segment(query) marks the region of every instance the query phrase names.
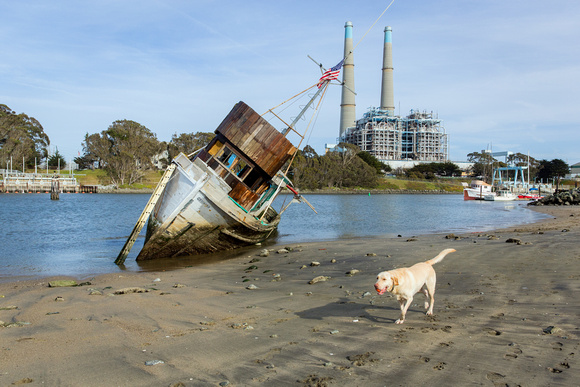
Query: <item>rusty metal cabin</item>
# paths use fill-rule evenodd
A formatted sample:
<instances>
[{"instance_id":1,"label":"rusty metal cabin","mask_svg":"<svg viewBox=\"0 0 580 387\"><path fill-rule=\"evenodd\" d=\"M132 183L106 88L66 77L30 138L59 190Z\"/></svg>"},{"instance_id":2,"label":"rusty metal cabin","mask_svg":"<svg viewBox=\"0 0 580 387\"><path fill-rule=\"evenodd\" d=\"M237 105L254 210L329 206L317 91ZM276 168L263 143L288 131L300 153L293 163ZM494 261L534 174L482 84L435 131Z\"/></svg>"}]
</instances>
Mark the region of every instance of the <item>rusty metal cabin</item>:
<instances>
[{"instance_id":1,"label":"rusty metal cabin","mask_svg":"<svg viewBox=\"0 0 580 387\"><path fill-rule=\"evenodd\" d=\"M260 198L271 186L271 180L296 151L291 142L244 102L239 101L215 131L216 137L197 156L211 168L232 188L228 196L248 212L257 208L256 204Z\"/></svg>"}]
</instances>

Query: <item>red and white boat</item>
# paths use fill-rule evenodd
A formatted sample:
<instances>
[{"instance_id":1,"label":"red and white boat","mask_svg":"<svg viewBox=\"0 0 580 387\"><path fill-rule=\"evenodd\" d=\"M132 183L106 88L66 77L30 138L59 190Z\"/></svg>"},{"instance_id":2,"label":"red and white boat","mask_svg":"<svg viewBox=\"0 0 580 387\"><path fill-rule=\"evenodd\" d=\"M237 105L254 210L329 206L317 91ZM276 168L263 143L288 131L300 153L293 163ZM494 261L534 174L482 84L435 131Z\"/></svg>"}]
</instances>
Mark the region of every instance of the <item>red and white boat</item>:
<instances>
[{"instance_id":1,"label":"red and white boat","mask_svg":"<svg viewBox=\"0 0 580 387\"><path fill-rule=\"evenodd\" d=\"M472 180L469 186L467 183L462 183L464 187L464 191L463 192L464 196L464 200L484 200L484 197L492 193L492 185L480 180Z\"/></svg>"}]
</instances>

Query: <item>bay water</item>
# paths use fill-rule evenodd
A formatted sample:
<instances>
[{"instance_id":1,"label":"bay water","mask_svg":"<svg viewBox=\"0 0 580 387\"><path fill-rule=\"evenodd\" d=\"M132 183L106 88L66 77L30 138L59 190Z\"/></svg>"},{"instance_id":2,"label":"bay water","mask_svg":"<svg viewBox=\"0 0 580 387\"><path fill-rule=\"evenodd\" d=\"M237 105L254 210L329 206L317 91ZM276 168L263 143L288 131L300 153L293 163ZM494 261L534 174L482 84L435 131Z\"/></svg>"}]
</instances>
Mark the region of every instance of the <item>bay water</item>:
<instances>
[{"instance_id":1,"label":"bay water","mask_svg":"<svg viewBox=\"0 0 580 387\"><path fill-rule=\"evenodd\" d=\"M244 253L244 249L188 259L164 259L136 263L135 258L144 242L144 231L142 231L124 265L120 267L113 263L133 228L149 198L149 194L60 194L60 200L50 200L50 194L0 194L0 282L5 282L62 275L83 279L94 275L127 271L169 270L194 264L233 257ZM374 195L312 194L305 197L317 209L317 215L304 203L292 204L283 215L277 234L267 244L297 244L306 242L371 237L408 237L420 234L478 232L535 222L548 216L526 208L526 202L504 202L464 201L462 195L404 195L394 194ZM275 201L278 210L293 197L281 194Z\"/></svg>"}]
</instances>

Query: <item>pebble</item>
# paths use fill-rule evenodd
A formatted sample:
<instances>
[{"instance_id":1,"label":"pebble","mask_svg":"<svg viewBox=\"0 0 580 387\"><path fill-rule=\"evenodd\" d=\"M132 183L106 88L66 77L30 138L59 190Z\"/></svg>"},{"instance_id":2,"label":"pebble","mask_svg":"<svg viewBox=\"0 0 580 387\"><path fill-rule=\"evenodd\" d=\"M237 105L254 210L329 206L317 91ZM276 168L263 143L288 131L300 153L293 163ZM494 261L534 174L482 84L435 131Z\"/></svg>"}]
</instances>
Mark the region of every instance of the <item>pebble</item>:
<instances>
[{"instance_id":1,"label":"pebble","mask_svg":"<svg viewBox=\"0 0 580 387\"><path fill-rule=\"evenodd\" d=\"M55 301L64 301L64 298L60 296L59 296L55 298Z\"/></svg>"},{"instance_id":2,"label":"pebble","mask_svg":"<svg viewBox=\"0 0 580 387\"><path fill-rule=\"evenodd\" d=\"M0 307L0 310L13 310L18 309L18 307L13 305L8 305L10 306Z\"/></svg>"},{"instance_id":3,"label":"pebble","mask_svg":"<svg viewBox=\"0 0 580 387\"><path fill-rule=\"evenodd\" d=\"M223 381L225 382L220 382L219 385L223 387L227 386L229 385L229 381Z\"/></svg>"},{"instance_id":4,"label":"pebble","mask_svg":"<svg viewBox=\"0 0 580 387\"><path fill-rule=\"evenodd\" d=\"M357 269L353 269L351 270L346 272L347 277L348 276L352 276L360 272L361 271Z\"/></svg>"},{"instance_id":5,"label":"pebble","mask_svg":"<svg viewBox=\"0 0 580 387\"><path fill-rule=\"evenodd\" d=\"M305 265L302 265L300 268L300 269L304 269L308 267Z\"/></svg>"},{"instance_id":6,"label":"pebble","mask_svg":"<svg viewBox=\"0 0 580 387\"><path fill-rule=\"evenodd\" d=\"M149 290L147 289L136 287L128 287L130 288L126 288L120 289L114 292L115 295L127 294L132 293L142 293L149 292Z\"/></svg>"},{"instance_id":7,"label":"pebble","mask_svg":"<svg viewBox=\"0 0 580 387\"><path fill-rule=\"evenodd\" d=\"M312 280L307 283L312 284L314 284L318 282L323 282L328 280L332 277L326 276L318 276L312 279Z\"/></svg>"},{"instance_id":8,"label":"pebble","mask_svg":"<svg viewBox=\"0 0 580 387\"><path fill-rule=\"evenodd\" d=\"M97 290L93 290L91 291L90 291L89 295L102 295L103 293L101 291Z\"/></svg>"},{"instance_id":9,"label":"pebble","mask_svg":"<svg viewBox=\"0 0 580 387\"><path fill-rule=\"evenodd\" d=\"M315 266L320 266L320 262L314 261L310 263L310 266L314 267Z\"/></svg>"},{"instance_id":10,"label":"pebble","mask_svg":"<svg viewBox=\"0 0 580 387\"><path fill-rule=\"evenodd\" d=\"M339 330L334 330L330 331L330 334L335 335L333 334L338 334L339 332Z\"/></svg>"},{"instance_id":11,"label":"pebble","mask_svg":"<svg viewBox=\"0 0 580 387\"><path fill-rule=\"evenodd\" d=\"M256 286L257 285L251 284L245 288L249 290L255 290L260 288Z\"/></svg>"},{"instance_id":12,"label":"pebble","mask_svg":"<svg viewBox=\"0 0 580 387\"><path fill-rule=\"evenodd\" d=\"M182 284L181 284L177 283L173 285L173 288L182 288L187 286Z\"/></svg>"},{"instance_id":13,"label":"pebble","mask_svg":"<svg viewBox=\"0 0 580 387\"><path fill-rule=\"evenodd\" d=\"M289 253L289 250L285 249L285 248L281 249L280 249L276 252L279 254L284 254Z\"/></svg>"},{"instance_id":14,"label":"pebble","mask_svg":"<svg viewBox=\"0 0 580 387\"><path fill-rule=\"evenodd\" d=\"M331 263L335 263L338 261L335 259L333 259L329 262Z\"/></svg>"},{"instance_id":15,"label":"pebble","mask_svg":"<svg viewBox=\"0 0 580 387\"><path fill-rule=\"evenodd\" d=\"M362 295L363 299L365 297L371 296L371 293L367 291L363 293Z\"/></svg>"},{"instance_id":16,"label":"pebble","mask_svg":"<svg viewBox=\"0 0 580 387\"><path fill-rule=\"evenodd\" d=\"M333 366L333 363L331 362L325 362L324 365L325 367L329 367Z\"/></svg>"},{"instance_id":17,"label":"pebble","mask_svg":"<svg viewBox=\"0 0 580 387\"><path fill-rule=\"evenodd\" d=\"M268 257L270 255L270 251L268 249L264 249L260 252L259 256L262 257Z\"/></svg>"},{"instance_id":18,"label":"pebble","mask_svg":"<svg viewBox=\"0 0 580 387\"><path fill-rule=\"evenodd\" d=\"M152 281L154 282L159 282L162 280L159 278L157 278Z\"/></svg>"},{"instance_id":19,"label":"pebble","mask_svg":"<svg viewBox=\"0 0 580 387\"><path fill-rule=\"evenodd\" d=\"M368 253L365 255L370 257L373 256L377 256L377 254L375 253Z\"/></svg>"}]
</instances>

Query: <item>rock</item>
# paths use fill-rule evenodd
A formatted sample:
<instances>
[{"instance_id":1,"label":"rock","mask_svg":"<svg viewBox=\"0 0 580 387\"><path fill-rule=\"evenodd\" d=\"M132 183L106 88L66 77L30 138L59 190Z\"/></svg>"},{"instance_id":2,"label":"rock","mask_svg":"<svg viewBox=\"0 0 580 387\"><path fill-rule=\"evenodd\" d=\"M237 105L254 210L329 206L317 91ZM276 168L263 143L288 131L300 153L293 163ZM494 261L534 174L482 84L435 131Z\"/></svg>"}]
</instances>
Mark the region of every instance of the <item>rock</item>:
<instances>
[{"instance_id":1,"label":"rock","mask_svg":"<svg viewBox=\"0 0 580 387\"><path fill-rule=\"evenodd\" d=\"M314 267L315 266L320 266L320 262L314 261L310 263L310 266Z\"/></svg>"},{"instance_id":2,"label":"rock","mask_svg":"<svg viewBox=\"0 0 580 387\"><path fill-rule=\"evenodd\" d=\"M13 310L18 309L18 307L13 305L8 305L10 306L0 307L0 310Z\"/></svg>"},{"instance_id":3,"label":"rock","mask_svg":"<svg viewBox=\"0 0 580 387\"><path fill-rule=\"evenodd\" d=\"M452 233L447 235L446 234L445 239L454 239L457 237Z\"/></svg>"},{"instance_id":4,"label":"rock","mask_svg":"<svg viewBox=\"0 0 580 387\"><path fill-rule=\"evenodd\" d=\"M367 291L363 293L362 295L363 299L365 297L371 296L371 293Z\"/></svg>"},{"instance_id":5,"label":"rock","mask_svg":"<svg viewBox=\"0 0 580 387\"><path fill-rule=\"evenodd\" d=\"M48 284L49 287L71 287L78 286L78 284L76 281L72 280L53 280L55 281L50 281Z\"/></svg>"},{"instance_id":6,"label":"rock","mask_svg":"<svg viewBox=\"0 0 580 387\"><path fill-rule=\"evenodd\" d=\"M229 381L223 381L225 382L221 382L220 381L219 386L224 387L229 385Z\"/></svg>"},{"instance_id":7,"label":"rock","mask_svg":"<svg viewBox=\"0 0 580 387\"><path fill-rule=\"evenodd\" d=\"M333 331L330 331L330 334L334 335L332 334L338 334L339 332L339 330L331 330Z\"/></svg>"},{"instance_id":8,"label":"rock","mask_svg":"<svg viewBox=\"0 0 580 387\"><path fill-rule=\"evenodd\" d=\"M508 238L506 241L506 243L512 243L521 244L521 240L517 238Z\"/></svg>"},{"instance_id":9,"label":"rock","mask_svg":"<svg viewBox=\"0 0 580 387\"><path fill-rule=\"evenodd\" d=\"M543 329L543 333L548 334L555 334L561 331L561 329L554 326L548 326L547 328Z\"/></svg>"},{"instance_id":10,"label":"rock","mask_svg":"<svg viewBox=\"0 0 580 387\"><path fill-rule=\"evenodd\" d=\"M91 290L89 293L89 295L102 295L103 293L101 291L97 290Z\"/></svg>"},{"instance_id":11,"label":"rock","mask_svg":"<svg viewBox=\"0 0 580 387\"><path fill-rule=\"evenodd\" d=\"M285 249L285 248L281 249L280 249L276 252L279 254L284 254L289 253L289 250Z\"/></svg>"},{"instance_id":12,"label":"rock","mask_svg":"<svg viewBox=\"0 0 580 387\"><path fill-rule=\"evenodd\" d=\"M264 249L260 252L259 256L262 257L268 257L270 255L270 251L268 249Z\"/></svg>"},{"instance_id":13,"label":"rock","mask_svg":"<svg viewBox=\"0 0 580 387\"><path fill-rule=\"evenodd\" d=\"M305 265L302 265L300 268L300 269L304 269L308 267Z\"/></svg>"},{"instance_id":14,"label":"rock","mask_svg":"<svg viewBox=\"0 0 580 387\"><path fill-rule=\"evenodd\" d=\"M408 242L417 241L418 239L413 237L411 238L409 238L405 241Z\"/></svg>"},{"instance_id":15,"label":"rock","mask_svg":"<svg viewBox=\"0 0 580 387\"><path fill-rule=\"evenodd\" d=\"M182 284L181 284L177 283L173 285L173 288L182 288L187 286Z\"/></svg>"},{"instance_id":16,"label":"rock","mask_svg":"<svg viewBox=\"0 0 580 387\"><path fill-rule=\"evenodd\" d=\"M373 256L373 257L376 256L378 255L375 253L367 253L366 256L370 256L368 257Z\"/></svg>"},{"instance_id":17,"label":"rock","mask_svg":"<svg viewBox=\"0 0 580 387\"><path fill-rule=\"evenodd\" d=\"M159 282L162 280L159 278L157 278L152 281L154 282Z\"/></svg>"},{"instance_id":18,"label":"rock","mask_svg":"<svg viewBox=\"0 0 580 387\"><path fill-rule=\"evenodd\" d=\"M114 294L117 295L135 293L142 293L149 292L149 290L147 289L142 288L138 287L129 287L127 288L123 288L115 291Z\"/></svg>"},{"instance_id":19,"label":"rock","mask_svg":"<svg viewBox=\"0 0 580 387\"><path fill-rule=\"evenodd\" d=\"M335 263L338 261L335 259L333 259L329 262L331 263Z\"/></svg>"},{"instance_id":20,"label":"rock","mask_svg":"<svg viewBox=\"0 0 580 387\"><path fill-rule=\"evenodd\" d=\"M245 288L249 290L255 290L260 288L256 286L257 285L251 284Z\"/></svg>"},{"instance_id":21,"label":"rock","mask_svg":"<svg viewBox=\"0 0 580 387\"><path fill-rule=\"evenodd\" d=\"M319 282L323 282L328 280L332 277L326 276L318 276L312 279L312 280L307 283L312 284L314 284Z\"/></svg>"},{"instance_id":22,"label":"rock","mask_svg":"<svg viewBox=\"0 0 580 387\"><path fill-rule=\"evenodd\" d=\"M346 272L345 274L348 276L353 276L361 271L357 269L353 269L351 270Z\"/></svg>"},{"instance_id":23,"label":"rock","mask_svg":"<svg viewBox=\"0 0 580 387\"><path fill-rule=\"evenodd\" d=\"M60 301L64 301L64 298L60 296L59 296L55 298L55 301L60 302Z\"/></svg>"}]
</instances>

